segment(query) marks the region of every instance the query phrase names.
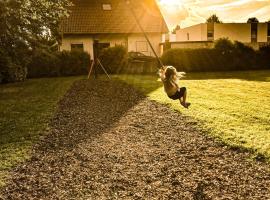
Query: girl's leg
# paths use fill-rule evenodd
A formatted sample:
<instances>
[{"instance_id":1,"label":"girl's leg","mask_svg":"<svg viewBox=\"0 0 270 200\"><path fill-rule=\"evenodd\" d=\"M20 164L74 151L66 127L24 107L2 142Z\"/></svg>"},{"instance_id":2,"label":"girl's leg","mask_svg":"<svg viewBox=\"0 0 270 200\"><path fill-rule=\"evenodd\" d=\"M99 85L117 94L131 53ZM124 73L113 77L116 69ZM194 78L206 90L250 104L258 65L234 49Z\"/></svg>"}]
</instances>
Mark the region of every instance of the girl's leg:
<instances>
[{"instance_id":1,"label":"girl's leg","mask_svg":"<svg viewBox=\"0 0 270 200\"><path fill-rule=\"evenodd\" d=\"M186 89L183 96L183 103L185 104L186 103L187 91Z\"/></svg>"},{"instance_id":2,"label":"girl's leg","mask_svg":"<svg viewBox=\"0 0 270 200\"><path fill-rule=\"evenodd\" d=\"M179 98L181 104L185 104L186 102L186 98L187 92L185 91L183 95L184 96Z\"/></svg>"},{"instance_id":3,"label":"girl's leg","mask_svg":"<svg viewBox=\"0 0 270 200\"><path fill-rule=\"evenodd\" d=\"M188 108L190 105L191 104L186 102L187 95L187 91L185 91L183 97L178 100L180 100L180 104L186 108Z\"/></svg>"}]
</instances>

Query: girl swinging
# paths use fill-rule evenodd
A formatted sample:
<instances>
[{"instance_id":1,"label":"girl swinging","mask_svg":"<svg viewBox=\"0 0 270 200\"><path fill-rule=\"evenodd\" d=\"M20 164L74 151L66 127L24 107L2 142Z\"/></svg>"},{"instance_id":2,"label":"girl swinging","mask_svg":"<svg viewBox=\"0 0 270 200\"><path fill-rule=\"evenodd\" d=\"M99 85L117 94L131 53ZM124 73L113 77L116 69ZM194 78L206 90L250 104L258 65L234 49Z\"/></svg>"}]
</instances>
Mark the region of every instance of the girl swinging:
<instances>
[{"instance_id":1,"label":"girl swinging","mask_svg":"<svg viewBox=\"0 0 270 200\"><path fill-rule=\"evenodd\" d=\"M183 107L188 108L190 105L190 103L186 102L187 93L187 89L185 87L181 87L181 89L178 85L177 82L179 79L178 75L177 74L177 70L172 66L165 66L167 67L162 67L159 71L159 75L163 83L165 92L167 93L168 97L174 100L175 100L179 99L180 103Z\"/></svg>"}]
</instances>

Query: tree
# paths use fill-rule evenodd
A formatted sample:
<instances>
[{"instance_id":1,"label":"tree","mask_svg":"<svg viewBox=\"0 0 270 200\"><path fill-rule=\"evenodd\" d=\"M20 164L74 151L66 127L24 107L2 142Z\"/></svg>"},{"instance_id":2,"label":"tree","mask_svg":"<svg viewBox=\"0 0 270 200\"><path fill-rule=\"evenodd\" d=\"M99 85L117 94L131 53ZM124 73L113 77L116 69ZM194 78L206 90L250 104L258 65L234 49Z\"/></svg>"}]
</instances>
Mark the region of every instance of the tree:
<instances>
[{"instance_id":1,"label":"tree","mask_svg":"<svg viewBox=\"0 0 270 200\"><path fill-rule=\"evenodd\" d=\"M251 17L253 18L249 18L247 21L247 23L259 23L259 20L255 17Z\"/></svg>"},{"instance_id":2,"label":"tree","mask_svg":"<svg viewBox=\"0 0 270 200\"><path fill-rule=\"evenodd\" d=\"M180 25L176 25L176 26L172 31L173 34L176 34L176 31L181 29Z\"/></svg>"},{"instance_id":3,"label":"tree","mask_svg":"<svg viewBox=\"0 0 270 200\"><path fill-rule=\"evenodd\" d=\"M3 0L5 1L0 0L0 49L4 50L10 61L16 65L25 67L29 59L29 53L30 51L43 45L49 40L56 40L59 36L58 29L60 22L62 18L67 16L68 12L67 7L71 5L70 0Z\"/></svg>"},{"instance_id":4,"label":"tree","mask_svg":"<svg viewBox=\"0 0 270 200\"><path fill-rule=\"evenodd\" d=\"M223 53L223 54L232 52L234 48L234 45L232 41L227 38L221 38L215 41L215 43L214 48L219 51Z\"/></svg>"},{"instance_id":5,"label":"tree","mask_svg":"<svg viewBox=\"0 0 270 200\"><path fill-rule=\"evenodd\" d=\"M209 23L222 23L222 21L218 19L220 18L215 14L211 15L211 16L207 18L206 22Z\"/></svg>"}]
</instances>

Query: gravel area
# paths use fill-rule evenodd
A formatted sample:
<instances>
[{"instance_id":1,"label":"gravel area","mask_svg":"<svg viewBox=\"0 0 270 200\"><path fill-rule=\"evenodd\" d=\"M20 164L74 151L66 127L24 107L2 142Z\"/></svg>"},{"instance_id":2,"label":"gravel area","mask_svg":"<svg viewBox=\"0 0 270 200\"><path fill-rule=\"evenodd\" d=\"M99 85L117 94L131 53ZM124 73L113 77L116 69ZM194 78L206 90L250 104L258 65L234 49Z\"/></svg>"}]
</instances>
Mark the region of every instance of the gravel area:
<instances>
[{"instance_id":1,"label":"gravel area","mask_svg":"<svg viewBox=\"0 0 270 200\"><path fill-rule=\"evenodd\" d=\"M262 200L270 199L270 169L267 163L251 161L249 152L237 150L215 142L200 131L192 121L164 105L151 101L129 86L120 82L87 80L83 80L75 83L65 96L59 103L58 111L52 120L48 133L33 149L32 158L13 170L8 185L0 191L0 199L18 199L22 200L35 199L100 199L177 199L181 200L224 199Z\"/></svg>"}]
</instances>

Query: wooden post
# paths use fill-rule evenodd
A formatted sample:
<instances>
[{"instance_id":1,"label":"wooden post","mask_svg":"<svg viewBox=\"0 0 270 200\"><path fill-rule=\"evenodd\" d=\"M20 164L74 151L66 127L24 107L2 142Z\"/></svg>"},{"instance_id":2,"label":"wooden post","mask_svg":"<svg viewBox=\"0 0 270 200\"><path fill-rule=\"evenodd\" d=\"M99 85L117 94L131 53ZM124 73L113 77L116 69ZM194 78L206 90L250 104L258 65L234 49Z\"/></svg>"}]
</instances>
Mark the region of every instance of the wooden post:
<instances>
[{"instance_id":1,"label":"wooden post","mask_svg":"<svg viewBox=\"0 0 270 200\"><path fill-rule=\"evenodd\" d=\"M95 63L94 64L94 59L91 64L90 69L88 75L88 79L89 79L92 71Z\"/></svg>"},{"instance_id":2,"label":"wooden post","mask_svg":"<svg viewBox=\"0 0 270 200\"><path fill-rule=\"evenodd\" d=\"M93 68L94 66L94 72L96 80L98 77L97 69L98 61L97 62L98 56L98 40L94 40L93 49L94 47L93 51L94 49L94 64Z\"/></svg>"}]
</instances>

